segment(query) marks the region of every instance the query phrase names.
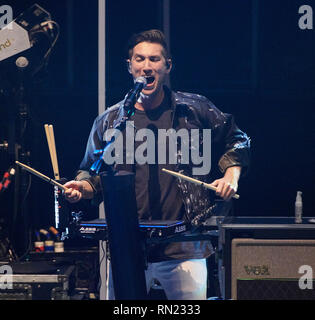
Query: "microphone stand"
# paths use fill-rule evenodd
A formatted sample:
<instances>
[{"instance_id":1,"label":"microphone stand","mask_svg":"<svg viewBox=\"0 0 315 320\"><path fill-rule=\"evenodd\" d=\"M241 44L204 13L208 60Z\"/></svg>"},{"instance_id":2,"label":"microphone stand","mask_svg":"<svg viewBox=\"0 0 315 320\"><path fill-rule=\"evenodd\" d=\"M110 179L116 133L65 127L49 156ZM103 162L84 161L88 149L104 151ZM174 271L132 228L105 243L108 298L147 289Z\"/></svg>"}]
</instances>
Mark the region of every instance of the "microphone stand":
<instances>
[{"instance_id":1,"label":"microphone stand","mask_svg":"<svg viewBox=\"0 0 315 320\"><path fill-rule=\"evenodd\" d=\"M120 131L124 131L126 127L126 123L134 113L135 107L134 108L135 103L138 98L139 95L135 96L136 95L132 95L132 90L130 90L127 95L126 100L125 98L123 109L124 107L124 115L121 120L121 121L118 126L114 128ZM95 161L92 165L89 171L91 175L96 176L94 175L99 175L101 169L104 162L103 157L104 159L104 154L108 153L109 148L114 141L116 140L113 136L112 138L106 145L104 149L100 150L96 150L95 149L94 154L100 157ZM108 171L113 173L114 175L114 170L111 165L107 165L107 167Z\"/></svg>"},{"instance_id":2,"label":"microphone stand","mask_svg":"<svg viewBox=\"0 0 315 320\"><path fill-rule=\"evenodd\" d=\"M13 212L12 228L11 232L18 234L18 233L22 234L22 239L16 240L16 245L22 252L26 251L28 244L28 232L29 224L28 226L29 210L26 200L27 194L29 189L29 185L31 177L24 171L17 167L16 169L14 192L14 208ZM30 163L30 152L26 147L26 137L25 132L28 124L29 114L29 106L26 100L27 91L25 85L25 69L27 65L21 67L17 66L19 75L18 76L19 79L16 90L14 93L16 98L15 101L17 115L19 116L13 121L18 123L13 125L17 127L17 141L14 141L14 155L15 161L20 161L29 165ZM18 226L19 231L15 230ZM22 220L20 224L19 219L23 219Z\"/></svg>"},{"instance_id":3,"label":"microphone stand","mask_svg":"<svg viewBox=\"0 0 315 320\"><path fill-rule=\"evenodd\" d=\"M122 171L115 171L112 166L107 165L107 171L100 172L103 162L103 156L108 152L110 145L114 142L114 137L108 143L104 149L95 153L100 155L98 160L94 162L90 169L90 175L99 175L101 181L108 232L108 244L114 285L115 299L120 300L143 300L147 298L146 282L145 277L145 257L144 253L145 249L145 241L140 232L135 192L135 174L130 172ZM134 106L137 96L132 97L133 102L130 105L130 91L124 103L124 115L120 123L115 129L122 130L126 129L126 122L134 112Z\"/></svg>"}]
</instances>

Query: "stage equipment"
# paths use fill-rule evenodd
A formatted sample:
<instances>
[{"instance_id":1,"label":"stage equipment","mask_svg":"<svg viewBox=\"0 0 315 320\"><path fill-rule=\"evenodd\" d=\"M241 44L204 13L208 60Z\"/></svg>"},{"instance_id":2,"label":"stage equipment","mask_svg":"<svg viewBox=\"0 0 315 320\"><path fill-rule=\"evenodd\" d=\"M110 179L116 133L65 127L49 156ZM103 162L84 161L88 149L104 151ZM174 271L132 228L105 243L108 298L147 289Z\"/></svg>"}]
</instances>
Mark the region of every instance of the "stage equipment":
<instances>
[{"instance_id":1,"label":"stage equipment","mask_svg":"<svg viewBox=\"0 0 315 320\"><path fill-rule=\"evenodd\" d=\"M65 252L40 252L30 251L28 258L30 260L26 263L20 263L19 269L19 273L30 274L38 273L43 274L48 274L46 273L54 274L57 269L63 269L72 266L76 266L70 278L69 285L69 289L67 293L71 300L76 300L89 299L92 295L97 298L98 294L98 289L100 277L99 270L99 251L96 245L90 246L86 246L87 242L85 241L81 248L77 250L77 246L73 247L67 242L65 244ZM48 295L49 291L44 294Z\"/></svg>"},{"instance_id":2,"label":"stage equipment","mask_svg":"<svg viewBox=\"0 0 315 320\"><path fill-rule=\"evenodd\" d=\"M36 3L22 13L5 27L0 30L0 90L8 103L3 107L7 109L9 117L7 139L2 143L0 149L8 152L11 161L19 161L28 165L30 164L30 151L28 145L28 139L27 130L29 129L30 113L30 107L28 101L31 94L32 86L33 82L40 80L40 71L46 71L49 58L59 36L59 27L57 23L51 19L51 15ZM18 166L16 167L12 213L9 218L13 220L10 224L9 238L17 243L13 245L22 247L18 251L22 251L28 250L28 235L25 234L22 240L23 232L28 233L29 225L29 204L27 200L31 186L31 175L25 175Z\"/></svg>"},{"instance_id":3,"label":"stage equipment","mask_svg":"<svg viewBox=\"0 0 315 320\"><path fill-rule=\"evenodd\" d=\"M12 56L31 48L31 43L29 38L28 31L21 27L17 22L13 21L0 31L0 61L4 60Z\"/></svg>"},{"instance_id":4,"label":"stage equipment","mask_svg":"<svg viewBox=\"0 0 315 320\"><path fill-rule=\"evenodd\" d=\"M108 232L108 236L111 260L113 268L113 276L115 287L115 297L118 299L146 299L146 289L144 272L145 264L143 239L139 232L139 228L134 190L134 175L130 173L119 172L113 176L110 174L102 173L101 178L104 194L105 209L107 214ZM58 187L63 190L68 190L63 185L28 166L17 161L16 164L45 181ZM119 198L121 194L124 194L125 201L121 202ZM127 273L125 267L128 264L128 271Z\"/></svg>"},{"instance_id":5,"label":"stage equipment","mask_svg":"<svg viewBox=\"0 0 315 320\"><path fill-rule=\"evenodd\" d=\"M146 264L147 264L147 249L153 244L158 244L174 242L195 241L210 241L215 250L217 248L218 238L218 221L223 219L223 216L212 216L197 232L193 231L190 224L182 220L172 221L167 221L153 220L149 221L145 220L139 220L139 228L142 240L142 244L146 247L144 251ZM69 230L69 238L76 239L80 238L94 240L109 241L107 220L101 219L97 219L89 221L82 220L75 215L73 221L70 225ZM212 290L216 296L219 296L219 288L217 276L217 264L214 260L216 255L213 255L213 265L208 276L213 278L209 282L209 290ZM152 294L156 294L160 291L154 290L149 293L148 299L152 298ZM155 285L154 289L159 289ZM120 234L121 238L125 236ZM116 254L119 255L119 249ZM124 230L122 227L120 231Z\"/></svg>"},{"instance_id":6,"label":"stage equipment","mask_svg":"<svg viewBox=\"0 0 315 320\"><path fill-rule=\"evenodd\" d=\"M0 142L0 151L7 151L8 147L8 143L5 139L1 144Z\"/></svg>"},{"instance_id":7,"label":"stage equipment","mask_svg":"<svg viewBox=\"0 0 315 320\"><path fill-rule=\"evenodd\" d=\"M115 297L117 300L142 300L147 298L145 272L144 240L140 233L135 193L135 177L133 173L119 171L116 173L108 172L102 172L100 175L102 186L107 225L108 223L108 237L110 258L112 269ZM122 194L124 198L122 202Z\"/></svg>"},{"instance_id":8,"label":"stage equipment","mask_svg":"<svg viewBox=\"0 0 315 320\"><path fill-rule=\"evenodd\" d=\"M111 144L115 141L115 137L112 137L103 150L95 150L94 153L96 160L92 165L89 171L91 175L99 175L101 180L105 211L106 219L108 226L108 235L109 249L112 268L115 296L116 299L145 299L147 296L145 275L144 271L145 267L144 247L144 243L140 233L135 194L135 181L134 173L119 171L115 171L113 166L107 165L103 160L110 151ZM134 88L127 95L124 103L123 114L118 125L114 128L122 132L125 129L127 121L134 112L135 104L139 96L141 91L145 86L147 82L144 77L140 77L135 80ZM121 198L122 194L125 197L123 202Z\"/></svg>"},{"instance_id":9,"label":"stage equipment","mask_svg":"<svg viewBox=\"0 0 315 320\"><path fill-rule=\"evenodd\" d=\"M282 300L315 299L315 290L303 289L300 285L303 275L300 271L300 267L307 266L313 271L315 265L315 225L308 222L308 218L303 218L302 223L296 224L293 217L227 217L219 225L219 267L222 295L224 299L255 300ZM312 284L314 279L308 279Z\"/></svg>"},{"instance_id":10,"label":"stage equipment","mask_svg":"<svg viewBox=\"0 0 315 320\"><path fill-rule=\"evenodd\" d=\"M40 261L36 262L19 262L8 265L0 262L0 267L2 266L11 268L13 274L5 273L6 281L3 285L0 291L0 300L69 300L72 289L73 290L72 286L74 275L75 265L62 265L62 266L44 261Z\"/></svg>"},{"instance_id":11,"label":"stage equipment","mask_svg":"<svg viewBox=\"0 0 315 320\"><path fill-rule=\"evenodd\" d=\"M147 82L146 78L141 76L137 78L136 78L134 82L134 86L130 91L127 96L124 103L124 107L127 112L132 112L133 110L133 108L143 88L146 86Z\"/></svg>"},{"instance_id":12,"label":"stage equipment","mask_svg":"<svg viewBox=\"0 0 315 320\"><path fill-rule=\"evenodd\" d=\"M185 232L189 230L190 226L189 224L181 220L174 221L170 221L155 220L151 221L147 220L139 220L139 227L146 239L150 239L157 238L163 239L177 235ZM96 219L89 221L74 222L71 227L71 232L75 237L75 235L80 237L85 238L100 240L108 240L108 228L107 223L105 219Z\"/></svg>"},{"instance_id":13,"label":"stage equipment","mask_svg":"<svg viewBox=\"0 0 315 320\"><path fill-rule=\"evenodd\" d=\"M55 179L60 181L59 169L57 157L56 147L54 133L53 125L51 125L45 124L44 126L48 145L49 149L50 156ZM55 214L55 226L58 230L59 226L60 218L60 210L59 191L58 186L54 185L54 198L55 204L54 208Z\"/></svg>"},{"instance_id":14,"label":"stage equipment","mask_svg":"<svg viewBox=\"0 0 315 320\"><path fill-rule=\"evenodd\" d=\"M10 22L7 26L0 30L0 61L2 61L35 47L40 41L40 36L41 34L45 36L46 40L48 39L50 43L48 50L44 53L34 71L38 72L41 67L46 64L46 60L49 56L59 36L59 25L54 21L52 21L51 16L48 12L37 4L35 4L19 15L14 21Z\"/></svg>"},{"instance_id":15,"label":"stage equipment","mask_svg":"<svg viewBox=\"0 0 315 320\"><path fill-rule=\"evenodd\" d=\"M15 169L12 167L4 173L2 180L0 183L0 193L5 191L9 186L11 182L13 177L15 174Z\"/></svg>"}]
</instances>

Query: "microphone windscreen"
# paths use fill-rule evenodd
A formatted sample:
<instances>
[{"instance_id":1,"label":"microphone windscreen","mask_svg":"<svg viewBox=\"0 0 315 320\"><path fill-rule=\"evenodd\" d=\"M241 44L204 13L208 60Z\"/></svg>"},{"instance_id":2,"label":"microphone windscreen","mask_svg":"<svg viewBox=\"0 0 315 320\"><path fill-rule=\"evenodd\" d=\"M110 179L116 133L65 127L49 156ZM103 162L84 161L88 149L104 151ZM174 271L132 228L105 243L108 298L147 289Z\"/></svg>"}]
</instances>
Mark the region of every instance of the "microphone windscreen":
<instances>
[{"instance_id":1,"label":"microphone windscreen","mask_svg":"<svg viewBox=\"0 0 315 320\"><path fill-rule=\"evenodd\" d=\"M138 76L135 80L135 83L143 83L143 86L146 86L147 85L147 81L145 77L141 76L139 78Z\"/></svg>"}]
</instances>

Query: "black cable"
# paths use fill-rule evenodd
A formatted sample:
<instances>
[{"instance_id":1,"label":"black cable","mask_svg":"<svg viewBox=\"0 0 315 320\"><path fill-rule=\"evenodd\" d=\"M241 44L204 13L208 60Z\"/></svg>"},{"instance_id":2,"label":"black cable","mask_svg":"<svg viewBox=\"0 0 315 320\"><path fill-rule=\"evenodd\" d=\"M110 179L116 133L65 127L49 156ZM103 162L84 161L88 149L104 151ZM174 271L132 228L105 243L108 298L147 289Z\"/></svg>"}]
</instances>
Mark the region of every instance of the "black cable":
<instances>
[{"instance_id":1,"label":"black cable","mask_svg":"<svg viewBox=\"0 0 315 320\"><path fill-rule=\"evenodd\" d=\"M27 188L24 196L21 202L21 209L23 213L23 207L25 202L27 198L28 197L32 182L32 177L29 173L29 179Z\"/></svg>"},{"instance_id":2,"label":"black cable","mask_svg":"<svg viewBox=\"0 0 315 320\"><path fill-rule=\"evenodd\" d=\"M17 261L17 262L22 261L23 261L23 260L28 254L31 251L32 247L32 232L30 229L28 232L28 246L26 250L20 257L16 257Z\"/></svg>"},{"instance_id":3,"label":"black cable","mask_svg":"<svg viewBox=\"0 0 315 320\"><path fill-rule=\"evenodd\" d=\"M33 76L41 70L43 66L47 67L48 59L52 51L52 50L56 43L59 37L60 33L60 27L58 23L54 21L50 20L51 21L46 21L40 24L40 29L34 29L35 27L39 28L36 26L32 29L30 31L30 38L35 37L33 36L39 33L42 33L47 37L50 42L50 46L44 55L38 67L33 71L32 76ZM57 28L57 33L54 38L51 42L51 36L44 29L45 26L50 24L54 24Z\"/></svg>"},{"instance_id":4,"label":"black cable","mask_svg":"<svg viewBox=\"0 0 315 320\"><path fill-rule=\"evenodd\" d=\"M20 206L23 218L25 219L23 219L25 226L25 228L28 229L28 228L24 214L25 212L24 208L26 200L29 194L30 189L32 184L32 177L33 176L29 175L29 180L27 188L24 196L21 202L21 206ZM26 239L28 242L28 244L25 252L19 257L17 257L18 262L19 261L22 261L27 254L31 251L32 246L32 242L31 235L32 233L30 229L28 232L28 236Z\"/></svg>"}]
</instances>

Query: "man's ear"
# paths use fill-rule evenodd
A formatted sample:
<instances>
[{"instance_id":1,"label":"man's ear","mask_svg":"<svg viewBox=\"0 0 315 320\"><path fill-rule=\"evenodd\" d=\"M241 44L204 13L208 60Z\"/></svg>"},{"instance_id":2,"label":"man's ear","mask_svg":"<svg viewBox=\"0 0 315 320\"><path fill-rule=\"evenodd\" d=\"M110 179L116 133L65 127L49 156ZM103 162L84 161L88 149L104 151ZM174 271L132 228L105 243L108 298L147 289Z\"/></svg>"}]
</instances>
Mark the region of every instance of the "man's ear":
<instances>
[{"instance_id":1,"label":"man's ear","mask_svg":"<svg viewBox=\"0 0 315 320\"><path fill-rule=\"evenodd\" d=\"M166 69L170 72L172 68L172 59L167 59L166 62Z\"/></svg>"},{"instance_id":2,"label":"man's ear","mask_svg":"<svg viewBox=\"0 0 315 320\"><path fill-rule=\"evenodd\" d=\"M126 64L128 72L131 74L131 63L130 59L126 59Z\"/></svg>"}]
</instances>

